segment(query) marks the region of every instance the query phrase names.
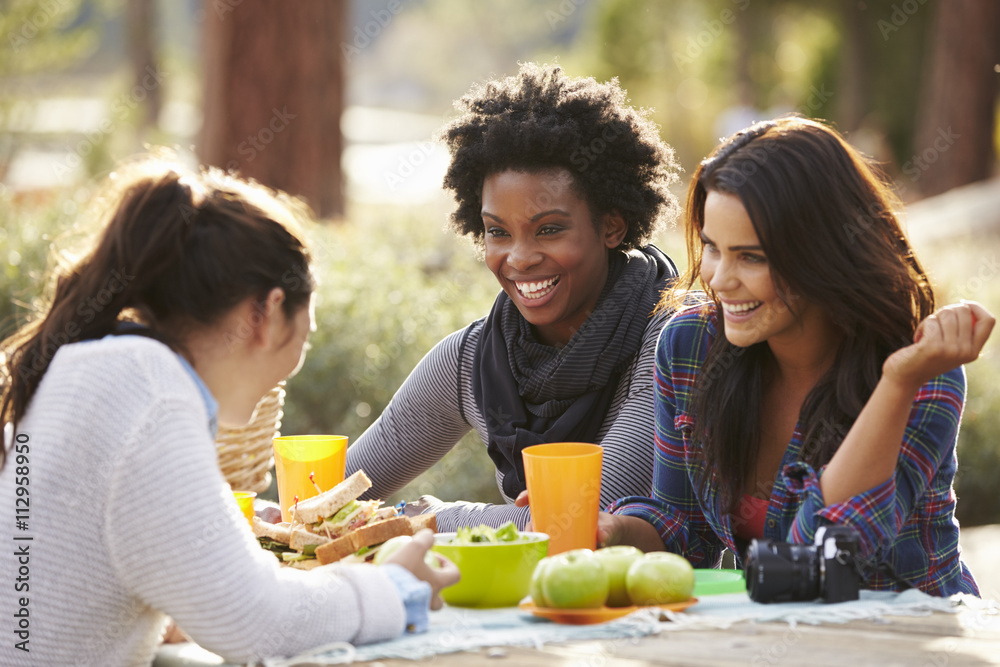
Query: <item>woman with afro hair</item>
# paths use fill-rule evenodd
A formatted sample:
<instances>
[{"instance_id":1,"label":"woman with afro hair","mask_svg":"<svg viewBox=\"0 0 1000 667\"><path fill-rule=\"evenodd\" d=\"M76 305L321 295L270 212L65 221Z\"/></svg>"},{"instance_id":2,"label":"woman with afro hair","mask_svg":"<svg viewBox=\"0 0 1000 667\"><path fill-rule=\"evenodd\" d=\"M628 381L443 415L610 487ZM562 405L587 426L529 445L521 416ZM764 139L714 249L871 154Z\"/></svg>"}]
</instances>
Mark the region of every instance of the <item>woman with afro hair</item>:
<instances>
[{"instance_id":1,"label":"woman with afro hair","mask_svg":"<svg viewBox=\"0 0 1000 667\"><path fill-rule=\"evenodd\" d=\"M659 225L676 214L677 203L667 187L678 178L672 150L660 140L656 126L630 105L618 84L566 76L559 67L524 64L517 75L479 85L455 104L462 113L441 132L452 159L443 184L453 192L458 206L451 218L456 232L473 238L502 289L488 315L445 338L419 363L378 419L347 452L347 474L363 468L374 482L370 497L387 497L439 461L472 428L478 433L496 467L496 481L507 504L445 503L429 495L407 506L409 511L436 511L439 531L465 525L514 523L523 528L530 519L529 508L512 504L526 488L521 449L535 444L566 441L594 442L604 446L601 504L632 494L649 495L652 479L653 393L652 374L655 345L668 313L652 314L661 293L678 274L672 261L648 241Z\"/></svg>"}]
</instances>

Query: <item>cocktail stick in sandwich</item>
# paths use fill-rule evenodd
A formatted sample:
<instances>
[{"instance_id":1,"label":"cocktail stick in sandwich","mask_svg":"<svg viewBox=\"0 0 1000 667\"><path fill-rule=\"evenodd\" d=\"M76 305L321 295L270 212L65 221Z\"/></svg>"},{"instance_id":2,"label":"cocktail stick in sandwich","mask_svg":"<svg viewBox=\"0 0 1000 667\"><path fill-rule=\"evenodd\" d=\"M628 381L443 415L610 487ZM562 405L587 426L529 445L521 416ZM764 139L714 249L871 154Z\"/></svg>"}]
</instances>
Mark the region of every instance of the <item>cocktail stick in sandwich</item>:
<instances>
[{"instance_id":1,"label":"cocktail stick in sandwich","mask_svg":"<svg viewBox=\"0 0 1000 667\"><path fill-rule=\"evenodd\" d=\"M279 558L295 567L330 563L399 535L412 535L414 531L424 527L437 528L432 515L422 515L414 521L399 515L394 507L380 507L381 501L360 501L356 499L371 486L371 480L360 470L330 490L295 504L290 510L293 520L291 524L269 524L254 520L254 531L264 547L276 551L274 544L287 545L288 552L279 554Z\"/></svg>"},{"instance_id":2,"label":"cocktail stick in sandwich","mask_svg":"<svg viewBox=\"0 0 1000 667\"><path fill-rule=\"evenodd\" d=\"M396 515L395 508L389 507L380 509L381 500L361 501L356 499L373 484L363 471L359 470L332 489L296 503L289 508L293 524L303 524L305 530L322 535L330 539L336 539L351 530L366 525L369 521L392 517Z\"/></svg>"}]
</instances>

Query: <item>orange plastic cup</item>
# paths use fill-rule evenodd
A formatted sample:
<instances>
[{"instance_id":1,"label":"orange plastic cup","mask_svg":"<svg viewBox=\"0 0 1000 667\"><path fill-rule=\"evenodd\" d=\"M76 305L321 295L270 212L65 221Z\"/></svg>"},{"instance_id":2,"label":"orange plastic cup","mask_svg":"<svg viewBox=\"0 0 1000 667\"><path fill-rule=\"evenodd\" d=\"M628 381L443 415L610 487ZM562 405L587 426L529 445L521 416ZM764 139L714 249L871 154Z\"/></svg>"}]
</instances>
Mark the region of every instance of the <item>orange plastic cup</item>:
<instances>
[{"instance_id":1,"label":"orange plastic cup","mask_svg":"<svg viewBox=\"0 0 1000 667\"><path fill-rule=\"evenodd\" d=\"M600 505L600 494L603 448L597 445L581 443L554 443L527 447L522 452L534 531L546 533L550 536L548 555L552 555L579 548L596 549L597 522Z\"/></svg>"},{"instance_id":2,"label":"orange plastic cup","mask_svg":"<svg viewBox=\"0 0 1000 667\"><path fill-rule=\"evenodd\" d=\"M253 502L257 495L255 492L241 491L233 491L239 507L241 511L252 528L252 519L255 514L254 509Z\"/></svg>"},{"instance_id":3,"label":"orange plastic cup","mask_svg":"<svg viewBox=\"0 0 1000 667\"><path fill-rule=\"evenodd\" d=\"M297 435L274 437L273 443L279 502L283 521L291 521L290 511L297 497L300 501L318 494L316 486L322 491L326 491L344 480L348 437L337 435ZM310 479L310 473L314 473L315 486Z\"/></svg>"}]
</instances>

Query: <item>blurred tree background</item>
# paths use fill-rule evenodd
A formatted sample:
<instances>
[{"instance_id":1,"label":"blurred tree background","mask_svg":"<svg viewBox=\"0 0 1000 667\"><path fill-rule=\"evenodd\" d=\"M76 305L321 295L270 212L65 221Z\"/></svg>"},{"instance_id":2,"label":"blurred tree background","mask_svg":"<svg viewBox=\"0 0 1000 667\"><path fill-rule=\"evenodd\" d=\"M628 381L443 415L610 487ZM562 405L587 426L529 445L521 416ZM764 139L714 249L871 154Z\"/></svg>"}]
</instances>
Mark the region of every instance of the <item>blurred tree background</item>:
<instances>
[{"instance_id":1,"label":"blurred tree background","mask_svg":"<svg viewBox=\"0 0 1000 667\"><path fill-rule=\"evenodd\" d=\"M498 288L470 245L444 230L451 203L440 188L448 154L432 138L452 112L452 102L478 81L515 73L521 61L558 62L574 76L617 77L636 106L648 107L688 174L722 137L756 120L791 112L827 119L882 163L915 213L914 224L947 229L917 248L944 301L967 296L1000 310L995 249L1000 248L997 198L997 99L1000 76L1000 4L989 0L661 0L511 0L477 4L461 0L183 0L5 0L0 5L0 250L8 260L0 281L0 333L6 334L44 305L44 275L76 242L88 239L79 217L97 181L119 160L152 145L172 147L183 161L216 164L304 197L322 220L311 230L321 282L317 312L319 328L305 367L288 385L284 433L340 432L354 439L376 418L416 362L442 337L486 313ZM1000 392L992 378L1000 366L993 340L982 360L969 366L970 394L960 446L959 515L968 522L1000 522L1000 503L991 486L1000 462ZM400 493L399 499L430 491L444 498L498 499L490 461L476 439L467 437L443 461ZM966 200L991 201L964 227L946 203L956 191ZM683 247L676 230L667 230L657 242L683 265Z\"/></svg>"}]
</instances>

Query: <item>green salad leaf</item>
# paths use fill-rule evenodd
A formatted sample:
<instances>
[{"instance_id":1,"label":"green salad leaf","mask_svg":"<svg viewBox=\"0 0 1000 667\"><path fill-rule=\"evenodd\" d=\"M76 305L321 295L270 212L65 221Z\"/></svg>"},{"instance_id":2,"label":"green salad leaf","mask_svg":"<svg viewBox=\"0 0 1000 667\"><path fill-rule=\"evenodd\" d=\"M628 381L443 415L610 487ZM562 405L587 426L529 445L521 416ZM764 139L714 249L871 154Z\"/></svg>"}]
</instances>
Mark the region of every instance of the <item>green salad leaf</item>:
<instances>
[{"instance_id":1,"label":"green salad leaf","mask_svg":"<svg viewBox=\"0 0 1000 667\"><path fill-rule=\"evenodd\" d=\"M315 558L315 553L316 545L308 545L303 548L302 552L291 551L287 551L280 554L280 557L283 562L301 561Z\"/></svg>"},{"instance_id":2,"label":"green salad leaf","mask_svg":"<svg viewBox=\"0 0 1000 667\"><path fill-rule=\"evenodd\" d=\"M459 527L456 532L456 536L452 544L516 542L525 539L518 532L514 522L509 522L499 528L494 529L484 524L474 527Z\"/></svg>"},{"instance_id":3,"label":"green salad leaf","mask_svg":"<svg viewBox=\"0 0 1000 667\"><path fill-rule=\"evenodd\" d=\"M280 560L282 553L292 551L288 545L281 543L269 538L261 536L257 538L259 543L263 549L274 552Z\"/></svg>"},{"instance_id":4,"label":"green salad leaf","mask_svg":"<svg viewBox=\"0 0 1000 667\"><path fill-rule=\"evenodd\" d=\"M329 523L335 525L345 520L349 514L353 512L360 504L356 499L352 500L332 516L322 519L314 524L316 527L320 527L325 523Z\"/></svg>"},{"instance_id":5,"label":"green salad leaf","mask_svg":"<svg viewBox=\"0 0 1000 667\"><path fill-rule=\"evenodd\" d=\"M513 542L522 539L513 522L509 522L496 530L495 535L498 542Z\"/></svg>"}]
</instances>

